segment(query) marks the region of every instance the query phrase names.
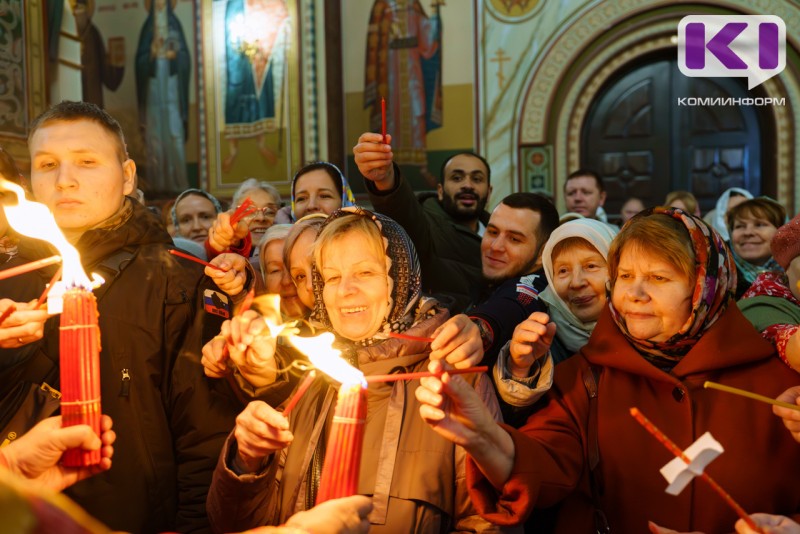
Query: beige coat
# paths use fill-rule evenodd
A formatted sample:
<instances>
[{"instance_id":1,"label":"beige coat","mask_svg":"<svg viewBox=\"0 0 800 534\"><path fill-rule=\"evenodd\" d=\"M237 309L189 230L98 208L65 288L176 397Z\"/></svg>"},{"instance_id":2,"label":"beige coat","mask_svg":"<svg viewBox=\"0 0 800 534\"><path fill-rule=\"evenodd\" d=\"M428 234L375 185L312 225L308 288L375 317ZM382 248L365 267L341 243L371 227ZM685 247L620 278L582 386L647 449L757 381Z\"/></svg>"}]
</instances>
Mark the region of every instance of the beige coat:
<instances>
[{"instance_id":1,"label":"beige coat","mask_svg":"<svg viewBox=\"0 0 800 534\"><path fill-rule=\"evenodd\" d=\"M414 396L419 380L371 385L368 392L368 408L358 493L373 496L374 509L370 517L372 533L390 532L395 533L477 532L500 531L497 527L480 518L471 505L465 486L464 451L432 431L419 415L419 404ZM260 473L239 476L230 469L236 446L235 439L230 436L220 458L207 501L207 509L214 529L219 532L239 531L257 526L283 524L292 514L312 507L322 465L315 453L327 432L335 403L335 388L319 377L293 411L289 422L295 441L271 460ZM391 339L374 346L357 350L360 368L367 375L386 374L398 367L411 372L427 369L429 345L421 342ZM483 375L470 375L475 387L495 415L500 418L497 401L488 378ZM448 318L445 311L412 326L408 333L419 336L428 336Z\"/></svg>"}]
</instances>

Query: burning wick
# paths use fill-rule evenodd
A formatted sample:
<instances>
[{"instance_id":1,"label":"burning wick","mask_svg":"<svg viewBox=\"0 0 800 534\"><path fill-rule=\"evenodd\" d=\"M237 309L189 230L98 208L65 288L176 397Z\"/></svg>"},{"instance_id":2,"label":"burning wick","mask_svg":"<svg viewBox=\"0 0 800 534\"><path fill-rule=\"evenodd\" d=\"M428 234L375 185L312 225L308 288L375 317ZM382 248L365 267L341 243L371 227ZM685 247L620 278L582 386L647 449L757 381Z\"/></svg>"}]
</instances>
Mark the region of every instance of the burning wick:
<instances>
[{"instance_id":1,"label":"burning wick","mask_svg":"<svg viewBox=\"0 0 800 534\"><path fill-rule=\"evenodd\" d=\"M718 390L757 400L766 403L783 407L797 411L800 411L800 406L780 401L761 395L737 388L716 383L707 380L704 384L704 388L709 388Z\"/></svg>"},{"instance_id":2,"label":"burning wick","mask_svg":"<svg viewBox=\"0 0 800 534\"><path fill-rule=\"evenodd\" d=\"M687 465L691 465L691 459L671 440L635 407L631 407L630 410L631 415L652 435L677 457L681 458ZM763 534L763 530L760 529L741 506L714 480L704 471L699 476L708 483L752 530Z\"/></svg>"},{"instance_id":3,"label":"burning wick","mask_svg":"<svg viewBox=\"0 0 800 534\"><path fill-rule=\"evenodd\" d=\"M287 419L301 398L311 385L316 377L316 371L312 369L304 376L296 391L290 400L283 412L283 414Z\"/></svg>"},{"instance_id":4,"label":"burning wick","mask_svg":"<svg viewBox=\"0 0 800 534\"><path fill-rule=\"evenodd\" d=\"M227 270L191 255L178 251L174 249L170 249L169 252L171 254L180 257L223 272L228 272Z\"/></svg>"},{"instance_id":5,"label":"burning wick","mask_svg":"<svg viewBox=\"0 0 800 534\"><path fill-rule=\"evenodd\" d=\"M431 372L427 371L423 372L405 373L401 373L385 375L376 375L366 376L365 379L368 383L381 382L388 382L418 379L428 377L440 377L444 374L455 375L488 372L488 366L478 366L462 369L456 369L438 372Z\"/></svg>"},{"instance_id":6,"label":"burning wick","mask_svg":"<svg viewBox=\"0 0 800 534\"><path fill-rule=\"evenodd\" d=\"M55 255L50 257L39 260L15 267L0 271L0 280L2 280L39 269L62 261L61 255Z\"/></svg>"}]
</instances>

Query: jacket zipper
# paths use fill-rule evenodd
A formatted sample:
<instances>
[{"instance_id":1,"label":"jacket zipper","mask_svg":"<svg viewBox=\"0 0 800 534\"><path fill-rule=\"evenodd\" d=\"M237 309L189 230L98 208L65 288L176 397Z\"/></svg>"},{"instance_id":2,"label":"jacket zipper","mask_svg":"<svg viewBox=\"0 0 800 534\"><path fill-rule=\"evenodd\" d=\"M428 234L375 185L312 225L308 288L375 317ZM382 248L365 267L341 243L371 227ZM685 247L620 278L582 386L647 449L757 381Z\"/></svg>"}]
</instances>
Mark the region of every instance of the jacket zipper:
<instances>
[{"instance_id":1,"label":"jacket zipper","mask_svg":"<svg viewBox=\"0 0 800 534\"><path fill-rule=\"evenodd\" d=\"M121 387L120 396L124 397L128 397L129 395L131 376L128 368L123 368L121 372L122 377L121 380Z\"/></svg>"}]
</instances>

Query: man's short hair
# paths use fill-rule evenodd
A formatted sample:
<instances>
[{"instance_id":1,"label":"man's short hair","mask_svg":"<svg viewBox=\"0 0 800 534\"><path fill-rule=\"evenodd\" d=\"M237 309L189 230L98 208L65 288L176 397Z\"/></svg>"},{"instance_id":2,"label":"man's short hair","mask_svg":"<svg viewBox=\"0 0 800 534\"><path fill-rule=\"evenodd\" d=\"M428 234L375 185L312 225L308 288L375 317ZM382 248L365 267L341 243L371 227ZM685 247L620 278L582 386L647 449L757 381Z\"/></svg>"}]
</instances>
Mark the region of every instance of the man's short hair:
<instances>
[{"instance_id":1,"label":"man's short hair","mask_svg":"<svg viewBox=\"0 0 800 534\"><path fill-rule=\"evenodd\" d=\"M33 120L30 126L28 137L29 144L36 131L49 123L58 121L71 122L82 120L87 120L98 124L118 141L118 153L121 163L128 159L124 133L118 121L104 110L96 105L88 102L65 100L49 108Z\"/></svg>"},{"instance_id":2,"label":"man's short hair","mask_svg":"<svg viewBox=\"0 0 800 534\"><path fill-rule=\"evenodd\" d=\"M486 169L487 181L487 185L491 185L491 169L486 159L483 157L471 151L461 151L448 156L441 165L439 176L439 184L443 186L445 177L445 169L448 163L454 158L461 155L467 155L478 159L482 162Z\"/></svg>"},{"instance_id":3,"label":"man's short hair","mask_svg":"<svg viewBox=\"0 0 800 534\"><path fill-rule=\"evenodd\" d=\"M502 199L501 203L515 209L528 209L540 213L540 222L535 233L539 247L543 247L550 235L559 225L559 214L554 204L545 196L537 193L525 192L517 192L509 195Z\"/></svg>"},{"instance_id":4,"label":"man's short hair","mask_svg":"<svg viewBox=\"0 0 800 534\"><path fill-rule=\"evenodd\" d=\"M585 168L581 168L573 172L569 175L564 183L564 187L566 190L566 185L568 181L574 178L583 177L587 177L594 178L597 184L598 189L600 193L605 192L605 189L602 177L596 171L589 169Z\"/></svg>"}]
</instances>

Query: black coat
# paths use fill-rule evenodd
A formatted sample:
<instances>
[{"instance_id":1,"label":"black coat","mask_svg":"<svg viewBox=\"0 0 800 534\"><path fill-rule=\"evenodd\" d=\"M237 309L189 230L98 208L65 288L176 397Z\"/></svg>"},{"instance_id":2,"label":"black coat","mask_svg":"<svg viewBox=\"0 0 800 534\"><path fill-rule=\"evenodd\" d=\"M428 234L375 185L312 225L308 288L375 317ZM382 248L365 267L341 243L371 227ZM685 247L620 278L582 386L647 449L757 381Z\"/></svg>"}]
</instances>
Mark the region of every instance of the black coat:
<instances>
[{"instance_id":1,"label":"black coat","mask_svg":"<svg viewBox=\"0 0 800 534\"><path fill-rule=\"evenodd\" d=\"M125 247L135 254L127 263L98 300L99 323L101 334L101 372L102 412L111 416L117 436L111 470L70 487L66 492L86 510L113 529L134 532L191 531L206 530L205 497L219 451L240 409L224 382L206 379L200 361L203 342L218 333L225 311L226 295L217 290L203 273L203 267L168 254L173 242L154 215L134 201L134 216L119 228L86 231L77 244L85 270L91 275L102 261ZM58 357L58 316L49 321L43 343L51 357Z\"/></svg>"}]
</instances>

